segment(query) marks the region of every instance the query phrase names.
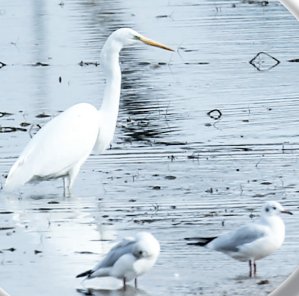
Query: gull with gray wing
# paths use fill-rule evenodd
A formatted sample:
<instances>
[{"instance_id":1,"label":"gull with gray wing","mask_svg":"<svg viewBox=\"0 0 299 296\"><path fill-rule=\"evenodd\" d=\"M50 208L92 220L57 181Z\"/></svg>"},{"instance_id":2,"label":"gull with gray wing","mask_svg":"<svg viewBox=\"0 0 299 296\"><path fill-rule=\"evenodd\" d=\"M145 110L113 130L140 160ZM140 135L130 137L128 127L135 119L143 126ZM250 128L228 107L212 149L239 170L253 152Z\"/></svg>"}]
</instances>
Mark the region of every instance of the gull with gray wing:
<instances>
[{"instance_id":1,"label":"gull with gray wing","mask_svg":"<svg viewBox=\"0 0 299 296\"><path fill-rule=\"evenodd\" d=\"M137 277L143 274L153 267L158 258L160 251L160 245L156 238L150 232L139 232L133 237L125 238L112 248L104 258L104 259L91 269L76 276L79 277L86 277L86 279L91 279L97 277L114 277L123 280L123 286L125 290L127 281L135 280L135 287L137 287Z\"/></svg>"},{"instance_id":2,"label":"gull with gray wing","mask_svg":"<svg viewBox=\"0 0 299 296\"><path fill-rule=\"evenodd\" d=\"M280 248L284 241L285 237L285 225L282 219L279 215L280 213L293 214L289 211L284 209L281 204L275 201L270 201L265 203L262 209L261 218L255 223L251 223L240 227L233 231L214 237L199 237L185 238L186 240L195 241L187 244L191 245L204 246L209 249L219 251L239 261L249 261L249 276L251 277L256 275L256 261L265 257L271 254L275 251Z\"/></svg>"}]
</instances>

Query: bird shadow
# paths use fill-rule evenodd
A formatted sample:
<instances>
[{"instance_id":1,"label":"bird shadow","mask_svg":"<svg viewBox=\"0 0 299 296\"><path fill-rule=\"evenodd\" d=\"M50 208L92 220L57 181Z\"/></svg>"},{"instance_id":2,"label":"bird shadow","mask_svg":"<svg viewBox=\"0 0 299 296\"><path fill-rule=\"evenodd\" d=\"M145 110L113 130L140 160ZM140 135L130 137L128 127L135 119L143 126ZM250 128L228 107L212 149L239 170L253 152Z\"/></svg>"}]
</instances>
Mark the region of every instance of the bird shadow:
<instances>
[{"instance_id":1,"label":"bird shadow","mask_svg":"<svg viewBox=\"0 0 299 296\"><path fill-rule=\"evenodd\" d=\"M250 278L249 274L241 274L243 275L238 275L232 278L232 280L237 281L251 281L262 280L262 277L258 275L251 277Z\"/></svg>"},{"instance_id":2,"label":"bird shadow","mask_svg":"<svg viewBox=\"0 0 299 296\"><path fill-rule=\"evenodd\" d=\"M84 288L80 289L82 288L75 290L79 293L83 295L100 296L151 296L147 292L141 289L132 287L133 286L126 286L125 290L124 288L123 288L115 290L104 289Z\"/></svg>"}]
</instances>

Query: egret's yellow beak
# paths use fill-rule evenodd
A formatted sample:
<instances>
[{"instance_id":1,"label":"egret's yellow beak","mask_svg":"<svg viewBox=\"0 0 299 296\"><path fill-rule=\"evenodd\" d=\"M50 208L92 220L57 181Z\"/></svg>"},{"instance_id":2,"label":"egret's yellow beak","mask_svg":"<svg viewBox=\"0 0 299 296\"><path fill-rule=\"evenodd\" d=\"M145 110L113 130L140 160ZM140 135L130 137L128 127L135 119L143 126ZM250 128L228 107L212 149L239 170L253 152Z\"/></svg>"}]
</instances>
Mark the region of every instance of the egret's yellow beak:
<instances>
[{"instance_id":1,"label":"egret's yellow beak","mask_svg":"<svg viewBox=\"0 0 299 296\"><path fill-rule=\"evenodd\" d=\"M136 40L137 39L148 45L161 48L166 50L173 51L174 51L174 50L165 45L162 44L147 38L143 36L136 36Z\"/></svg>"}]
</instances>

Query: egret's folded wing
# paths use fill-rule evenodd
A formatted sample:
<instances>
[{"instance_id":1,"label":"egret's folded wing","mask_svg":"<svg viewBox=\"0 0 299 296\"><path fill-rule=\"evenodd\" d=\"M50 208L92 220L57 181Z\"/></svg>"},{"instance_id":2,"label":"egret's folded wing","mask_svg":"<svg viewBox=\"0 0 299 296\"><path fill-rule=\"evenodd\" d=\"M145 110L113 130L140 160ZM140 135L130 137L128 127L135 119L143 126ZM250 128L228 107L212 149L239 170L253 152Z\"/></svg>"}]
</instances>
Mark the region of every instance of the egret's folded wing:
<instances>
[{"instance_id":1,"label":"egret's folded wing","mask_svg":"<svg viewBox=\"0 0 299 296\"><path fill-rule=\"evenodd\" d=\"M95 142L99 127L98 110L91 105L82 103L73 106L47 123L31 140L27 145L9 172L7 180L5 185L7 190L15 188L31 180L35 176L52 178L60 175L72 168L74 165L88 156Z\"/></svg>"}]
</instances>

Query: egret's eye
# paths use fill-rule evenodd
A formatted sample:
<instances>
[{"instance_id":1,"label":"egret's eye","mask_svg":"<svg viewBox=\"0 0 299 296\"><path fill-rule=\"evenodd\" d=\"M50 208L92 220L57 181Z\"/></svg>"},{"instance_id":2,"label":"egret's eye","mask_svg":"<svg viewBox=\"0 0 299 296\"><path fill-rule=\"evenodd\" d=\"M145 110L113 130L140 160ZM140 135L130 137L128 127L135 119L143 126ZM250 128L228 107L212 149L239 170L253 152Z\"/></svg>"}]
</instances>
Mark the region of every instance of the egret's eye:
<instances>
[{"instance_id":1,"label":"egret's eye","mask_svg":"<svg viewBox=\"0 0 299 296\"><path fill-rule=\"evenodd\" d=\"M265 211L268 212L269 212L269 208L266 208Z\"/></svg>"},{"instance_id":2,"label":"egret's eye","mask_svg":"<svg viewBox=\"0 0 299 296\"><path fill-rule=\"evenodd\" d=\"M139 255L142 255L144 253L141 251L139 251Z\"/></svg>"},{"instance_id":3,"label":"egret's eye","mask_svg":"<svg viewBox=\"0 0 299 296\"><path fill-rule=\"evenodd\" d=\"M277 209L274 205L273 208L275 211Z\"/></svg>"}]
</instances>

